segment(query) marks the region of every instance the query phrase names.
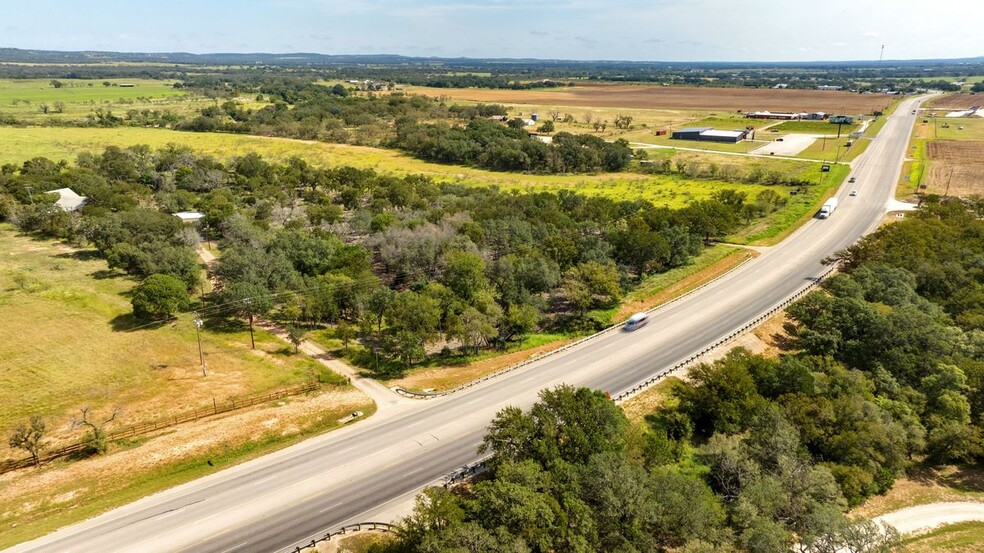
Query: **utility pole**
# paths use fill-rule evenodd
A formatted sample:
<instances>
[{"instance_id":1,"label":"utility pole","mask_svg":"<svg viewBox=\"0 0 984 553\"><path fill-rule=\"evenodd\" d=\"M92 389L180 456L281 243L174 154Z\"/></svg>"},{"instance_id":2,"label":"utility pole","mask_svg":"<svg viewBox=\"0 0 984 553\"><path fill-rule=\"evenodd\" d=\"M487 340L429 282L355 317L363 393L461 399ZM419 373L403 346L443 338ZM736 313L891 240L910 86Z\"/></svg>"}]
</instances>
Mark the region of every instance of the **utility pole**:
<instances>
[{"instance_id":1,"label":"utility pole","mask_svg":"<svg viewBox=\"0 0 984 553\"><path fill-rule=\"evenodd\" d=\"M203 373L203 377L207 377L207 371L204 357L204 353L201 338L201 330L200 330L203 325L203 320L197 317L193 320L196 328L196 335L198 340L198 344L200 356L200 361Z\"/></svg>"},{"instance_id":2,"label":"utility pole","mask_svg":"<svg viewBox=\"0 0 984 553\"><path fill-rule=\"evenodd\" d=\"M249 324L250 328L251 347L255 350L255 343L253 325L253 312L251 306L252 301L249 297L243 301L248 309Z\"/></svg>"}]
</instances>

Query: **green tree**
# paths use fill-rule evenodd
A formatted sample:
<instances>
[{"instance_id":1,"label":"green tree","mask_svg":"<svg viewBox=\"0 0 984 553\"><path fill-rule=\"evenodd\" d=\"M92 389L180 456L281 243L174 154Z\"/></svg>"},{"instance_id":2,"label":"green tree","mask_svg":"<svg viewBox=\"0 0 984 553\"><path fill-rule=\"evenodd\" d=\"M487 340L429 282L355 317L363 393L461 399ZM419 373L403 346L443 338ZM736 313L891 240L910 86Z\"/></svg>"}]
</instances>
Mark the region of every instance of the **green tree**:
<instances>
[{"instance_id":1,"label":"green tree","mask_svg":"<svg viewBox=\"0 0 984 553\"><path fill-rule=\"evenodd\" d=\"M44 438L47 432L47 428L43 418L38 415L32 415L27 424L22 423L15 426L8 439L8 443L11 448L22 449L29 453L33 462L36 466L40 464L40 455L46 445Z\"/></svg>"},{"instance_id":2,"label":"green tree","mask_svg":"<svg viewBox=\"0 0 984 553\"><path fill-rule=\"evenodd\" d=\"M188 307L190 300L185 284L171 275L155 274L148 277L133 290L131 300L134 316L143 319L166 319L172 317L175 313Z\"/></svg>"}]
</instances>

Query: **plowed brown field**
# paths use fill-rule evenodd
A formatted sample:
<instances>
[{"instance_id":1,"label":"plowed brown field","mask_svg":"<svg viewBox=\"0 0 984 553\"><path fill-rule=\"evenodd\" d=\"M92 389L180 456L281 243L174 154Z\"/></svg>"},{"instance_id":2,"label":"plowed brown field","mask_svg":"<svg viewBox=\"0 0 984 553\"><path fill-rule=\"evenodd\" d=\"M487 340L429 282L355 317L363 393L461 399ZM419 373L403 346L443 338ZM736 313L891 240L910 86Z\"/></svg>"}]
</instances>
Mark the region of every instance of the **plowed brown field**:
<instances>
[{"instance_id":1,"label":"plowed brown field","mask_svg":"<svg viewBox=\"0 0 984 553\"><path fill-rule=\"evenodd\" d=\"M830 113L869 113L886 108L894 97L872 94L858 94L840 91L822 91L812 90L688 87L645 85L606 85L596 84L546 90L515 90L410 88L411 92L435 96L445 96L454 99L488 102L562 106L611 107L650 109L706 109L790 111L824 111Z\"/></svg>"},{"instance_id":2,"label":"plowed brown field","mask_svg":"<svg viewBox=\"0 0 984 553\"><path fill-rule=\"evenodd\" d=\"M927 194L946 194L955 196L984 195L984 141L932 141L927 143L927 156L932 162L927 177Z\"/></svg>"},{"instance_id":3,"label":"plowed brown field","mask_svg":"<svg viewBox=\"0 0 984 553\"><path fill-rule=\"evenodd\" d=\"M929 100L926 104L927 107L946 109L964 110L968 109L972 106L978 106L984 104L984 95L979 94L961 93L947 93Z\"/></svg>"}]
</instances>

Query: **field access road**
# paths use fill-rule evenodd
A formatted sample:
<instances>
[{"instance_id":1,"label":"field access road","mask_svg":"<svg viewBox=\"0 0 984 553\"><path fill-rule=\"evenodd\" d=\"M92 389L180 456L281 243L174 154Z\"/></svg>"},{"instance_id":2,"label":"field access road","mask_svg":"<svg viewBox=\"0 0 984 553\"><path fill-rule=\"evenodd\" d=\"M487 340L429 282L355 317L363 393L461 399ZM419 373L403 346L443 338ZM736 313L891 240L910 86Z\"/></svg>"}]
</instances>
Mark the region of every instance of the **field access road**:
<instances>
[{"instance_id":1,"label":"field access road","mask_svg":"<svg viewBox=\"0 0 984 553\"><path fill-rule=\"evenodd\" d=\"M616 394L724 337L815 280L826 269L819 260L847 246L882 221L897 180L915 116L910 115L921 99L906 99L887 122L881 133L852 167L859 196L849 198L847 188L839 192L840 206L828 220L812 220L781 243L697 292L655 311L648 325L634 332L609 332L573 348L449 396L426 401L422 406L397 406L376 417L144 499L18 547L13 551L58 552L120 551L131 552L186 551L222 553L232 551L274 551L287 548L329 528L359 520L376 507L431 483L451 470L477 458L476 450L487 424L498 410L508 405L530 406L540 390L562 383L590 386Z\"/></svg>"}]
</instances>

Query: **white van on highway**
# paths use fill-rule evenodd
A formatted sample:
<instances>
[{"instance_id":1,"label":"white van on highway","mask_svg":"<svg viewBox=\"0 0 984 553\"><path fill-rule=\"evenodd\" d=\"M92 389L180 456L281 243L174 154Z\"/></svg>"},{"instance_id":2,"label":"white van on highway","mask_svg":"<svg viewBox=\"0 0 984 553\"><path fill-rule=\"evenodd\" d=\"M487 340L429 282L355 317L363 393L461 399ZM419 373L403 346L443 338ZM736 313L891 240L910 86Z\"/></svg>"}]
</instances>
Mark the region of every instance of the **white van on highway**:
<instances>
[{"instance_id":1,"label":"white van on highway","mask_svg":"<svg viewBox=\"0 0 984 553\"><path fill-rule=\"evenodd\" d=\"M648 321L648 313L637 313L632 315L624 325L624 329L627 331L631 331L635 330L640 327L645 325Z\"/></svg>"}]
</instances>

